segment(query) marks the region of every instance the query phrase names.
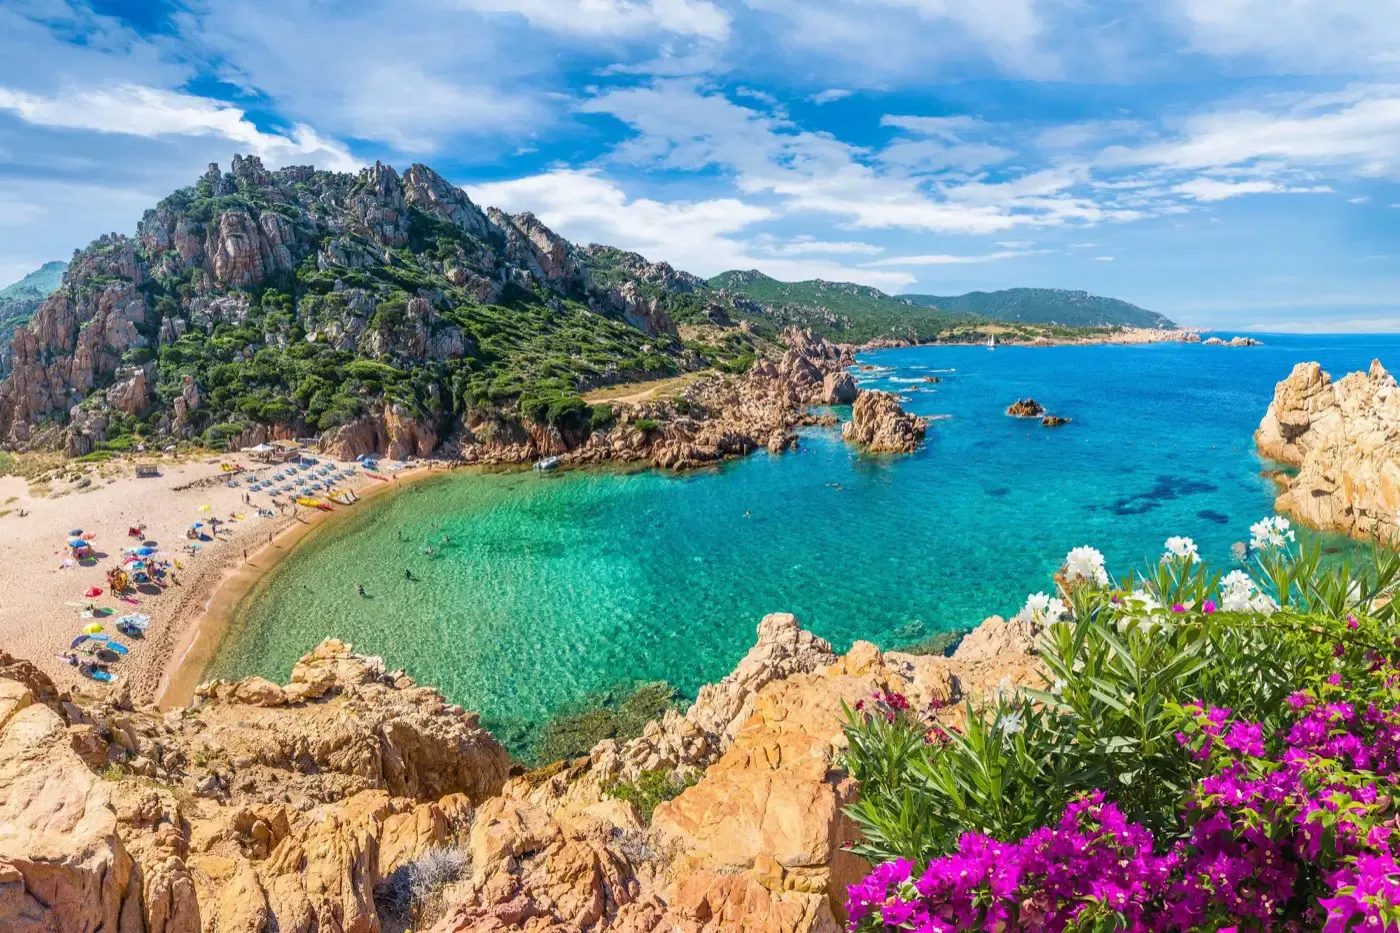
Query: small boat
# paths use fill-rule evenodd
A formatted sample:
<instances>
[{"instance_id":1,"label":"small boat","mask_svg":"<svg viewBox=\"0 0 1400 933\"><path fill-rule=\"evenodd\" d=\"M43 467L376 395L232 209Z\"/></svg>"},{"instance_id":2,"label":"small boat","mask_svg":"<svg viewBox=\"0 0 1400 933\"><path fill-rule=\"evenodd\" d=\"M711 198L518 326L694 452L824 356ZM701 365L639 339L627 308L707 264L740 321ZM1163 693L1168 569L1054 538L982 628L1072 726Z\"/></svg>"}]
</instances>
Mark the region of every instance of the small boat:
<instances>
[{"instance_id":1,"label":"small boat","mask_svg":"<svg viewBox=\"0 0 1400 933\"><path fill-rule=\"evenodd\" d=\"M988 336L987 344L986 345L988 349L995 349L996 345L995 336Z\"/></svg>"},{"instance_id":2,"label":"small boat","mask_svg":"<svg viewBox=\"0 0 1400 933\"><path fill-rule=\"evenodd\" d=\"M340 491L332 492L329 497L335 503L345 506L350 505L358 501L352 492L346 490Z\"/></svg>"},{"instance_id":3,"label":"small boat","mask_svg":"<svg viewBox=\"0 0 1400 933\"><path fill-rule=\"evenodd\" d=\"M536 462L533 468L537 471L548 471L556 469L560 464L560 458L557 456L548 456Z\"/></svg>"}]
</instances>

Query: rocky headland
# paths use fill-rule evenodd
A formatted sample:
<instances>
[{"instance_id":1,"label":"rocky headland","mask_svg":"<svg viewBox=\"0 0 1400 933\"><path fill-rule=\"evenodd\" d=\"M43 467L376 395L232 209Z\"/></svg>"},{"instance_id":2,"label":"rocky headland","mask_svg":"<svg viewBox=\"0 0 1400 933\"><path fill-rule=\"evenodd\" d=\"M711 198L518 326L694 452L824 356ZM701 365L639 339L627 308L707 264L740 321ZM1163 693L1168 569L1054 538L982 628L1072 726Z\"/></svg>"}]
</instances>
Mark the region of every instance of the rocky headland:
<instances>
[{"instance_id":1,"label":"rocky headland","mask_svg":"<svg viewBox=\"0 0 1400 933\"><path fill-rule=\"evenodd\" d=\"M856 834L841 810L857 790L835 764L842 744L842 708L878 691L900 691L919 707L938 707L1033 678L1032 632L1019 621L987 620L950 657L902 655L859 642L843 657L784 614L763 619L756 644L728 677L703 689L688 711L671 713L630 742L605 741L585 757L524 774L471 714L337 641L327 641L297 663L286 686L257 678L203 685L191 707L164 712L116 698L62 694L33 666L0 653L0 926L11 933L87 930L108 933L344 933L429 928L435 931L825 931L838 930L845 887L869 868L843 848ZM649 776L679 781L648 820L614 787Z\"/></svg>"},{"instance_id":2,"label":"rocky headland","mask_svg":"<svg viewBox=\"0 0 1400 933\"><path fill-rule=\"evenodd\" d=\"M1296 475L1275 474L1283 488L1274 507L1315 528L1365 538L1373 536L1390 537L1397 532L1397 511L1400 507L1400 391L1395 380L1376 359L1366 372L1352 372L1336 382L1315 362L1299 363L1278 387L1254 438L1261 455L1297 468Z\"/></svg>"}]
</instances>

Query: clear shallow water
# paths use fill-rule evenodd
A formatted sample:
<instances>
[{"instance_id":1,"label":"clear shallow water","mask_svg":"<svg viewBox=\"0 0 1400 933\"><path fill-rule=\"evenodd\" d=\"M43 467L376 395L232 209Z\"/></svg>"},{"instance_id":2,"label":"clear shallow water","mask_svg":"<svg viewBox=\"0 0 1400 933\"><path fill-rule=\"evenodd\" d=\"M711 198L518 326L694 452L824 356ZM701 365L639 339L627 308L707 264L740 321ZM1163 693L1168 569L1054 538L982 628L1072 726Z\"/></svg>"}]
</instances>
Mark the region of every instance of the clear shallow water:
<instances>
[{"instance_id":1,"label":"clear shallow water","mask_svg":"<svg viewBox=\"0 0 1400 933\"><path fill-rule=\"evenodd\" d=\"M246 599L213 668L217 676L286 676L295 659L326 635L336 635L447 692L520 752L550 715L620 683L665 679L687 694L726 673L750 645L762 614L788 610L840 649L860 637L890 648L1016 610L1028 592L1045 589L1066 550L1084 542L1102 549L1116 574L1156 557L1170 534L1191 534L1209 559L1223 562L1254 520L1270 512L1273 491L1250 439L1277 382L1299 361L1316 359L1335 375L1400 356L1400 337L1266 337L1267 346L1239 349L1176 345L1069 348L924 348L873 353L862 360L882 369L860 375L865 386L903 392L908 410L936 417L921 453L893 458L860 455L827 429L805 432L800 449L775 458L763 453L695 475L601 472L462 474L439 477L346 516L309 539ZM1004 407L1019 396L1031 396L1074 423L1057 430L1003 416Z\"/></svg>"}]
</instances>

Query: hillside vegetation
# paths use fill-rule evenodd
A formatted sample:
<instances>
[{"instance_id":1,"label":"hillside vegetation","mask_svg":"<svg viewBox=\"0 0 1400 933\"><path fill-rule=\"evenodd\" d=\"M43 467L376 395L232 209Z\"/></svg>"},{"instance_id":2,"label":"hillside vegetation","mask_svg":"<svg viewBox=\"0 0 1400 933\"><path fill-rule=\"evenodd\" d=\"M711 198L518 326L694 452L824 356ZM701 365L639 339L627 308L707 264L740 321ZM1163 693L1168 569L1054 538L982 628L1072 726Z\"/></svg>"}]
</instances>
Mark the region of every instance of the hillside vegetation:
<instances>
[{"instance_id":1,"label":"hillside vegetation","mask_svg":"<svg viewBox=\"0 0 1400 933\"><path fill-rule=\"evenodd\" d=\"M0 289L0 362L6 357L9 342L16 327L28 323L42 301L60 286L67 263L60 261L51 261L23 277L20 281ZM1 371L4 363L0 363Z\"/></svg>"},{"instance_id":2,"label":"hillside vegetation","mask_svg":"<svg viewBox=\"0 0 1400 933\"><path fill-rule=\"evenodd\" d=\"M959 296L903 295L902 299L921 306L936 307L951 315L966 315L1003 321L1033 324L1053 324L1077 327L1125 326L1149 328L1174 328L1175 324L1163 315L1143 309L1122 300L1094 295L1084 291L1038 288L1015 288L991 292L974 292Z\"/></svg>"}]
</instances>

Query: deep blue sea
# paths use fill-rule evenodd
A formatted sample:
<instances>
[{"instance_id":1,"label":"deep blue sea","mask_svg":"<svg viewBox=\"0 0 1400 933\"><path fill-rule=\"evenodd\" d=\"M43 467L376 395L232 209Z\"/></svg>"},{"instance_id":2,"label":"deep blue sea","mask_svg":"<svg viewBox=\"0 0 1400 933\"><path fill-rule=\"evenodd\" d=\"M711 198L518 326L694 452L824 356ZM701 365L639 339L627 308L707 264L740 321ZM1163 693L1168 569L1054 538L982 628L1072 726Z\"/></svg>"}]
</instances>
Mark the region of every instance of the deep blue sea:
<instances>
[{"instance_id":1,"label":"deep blue sea","mask_svg":"<svg viewBox=\"0 0 1400 933\"><path fill-rule=\"evenodd\" d=\"M1380 359L1400 364L1400 336L1262 336L1264 347L1236 348L1167 344L1136 347L922 348L866 354L863 384L902 393L908 409L933 418L924 450L908 456L864 456L824 428L806 431L798 450L775 457L766 453L680 477L653 471L467 474L439 477L325 526L267 578L241 607L214 673L284 678L294 660L326 635L340 636L448 693L522 751L550 715L619 684L665 679L687 694L726 673L752 643L756 624L766 612L789 611L841 649L859 637L890 648L1017 610L1028 592L1046 589L1065 552L1082 543L1102 549L1115 576L1158 556L1168 535L1192 535L1206 558L1223 563L1254 521L1271 512L1273 489L1250 439L1278 382L1300 361L1317 360L1336 377ZM1056 430L1003 415L1008 403L1028 395L1073 423Z\"/></svg>"}]
</instances>

